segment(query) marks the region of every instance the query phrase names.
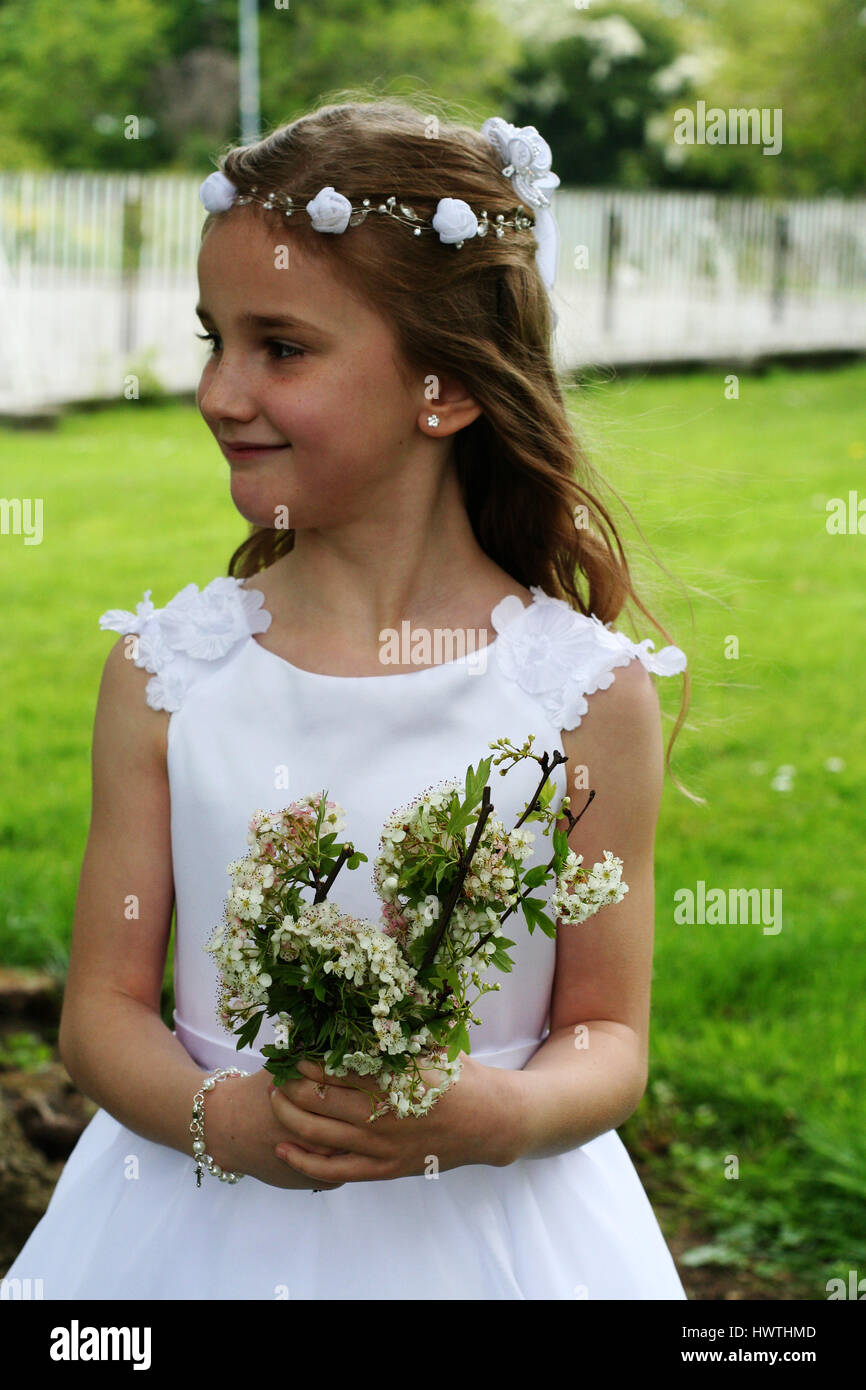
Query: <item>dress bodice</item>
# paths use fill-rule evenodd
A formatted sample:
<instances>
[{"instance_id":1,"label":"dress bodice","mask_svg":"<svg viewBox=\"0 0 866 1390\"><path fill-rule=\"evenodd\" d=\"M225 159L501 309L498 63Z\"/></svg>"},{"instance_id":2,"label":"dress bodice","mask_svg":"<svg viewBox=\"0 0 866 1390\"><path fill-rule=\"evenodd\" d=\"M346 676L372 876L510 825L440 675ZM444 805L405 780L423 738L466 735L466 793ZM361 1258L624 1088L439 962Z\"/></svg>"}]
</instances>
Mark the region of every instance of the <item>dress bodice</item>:
<instances>
[{"instance_id":1,"label":"dress bodice","mask_svg":"<svg viewBox=\"0 0 866 1390\"><path fill-rule=\"evenodd\" d=\"M534 586L529 606L513 594L498 602L490 615L496 638L480 650L409 672L369 676L333 676L299 669L262 646L254 637L272 623L261 591L233 577L217 577L202 590L190 583L160 609L146 595L135 611L112 610L101 615L100 627L137 636L135 663L152 674L145 691L148 706L169 712L167 751L176 918L175 959L176 1035L203 1066L239 1064L251 1072L264 1062L258 1048L235 1050L235 1040L217 1022L217 966L203 948L221 919L230 880L228 863L246 856L248 823L255 810L278 810L301 795L324 791L346 809L345 837L369 858L356 871L342 870L329 896L350 913L379 922L381 905L372 885L372 867L383 825L391 812L444 780L463 782L466 768L488 755L490 741L504 736L519 745L532 733L536 752L562 750L562 731L576 727L587 710L587 696L612 684L616 669L636 658L650 671L668 676L684 669L686 658L676 646L655 653L650 639L637 643ZM531 936L522 917L511 923L513 972L489 972L502 987L479 998L475 1011L482 1022L471 1031L472 1055L492 1065L522 1067L543 1040L548 1027L557 944L538 929ZM490 782L495 811L507 826L514 826L538 783L538 764L526 760ZM528 866L549 858L549 842L535 821L536 842ZM565 768L554 769L555 805L566 791ZM259 1045L273 1041L273 1027L266 1020L256 1038Z\"/></svg>"}]
</instances>

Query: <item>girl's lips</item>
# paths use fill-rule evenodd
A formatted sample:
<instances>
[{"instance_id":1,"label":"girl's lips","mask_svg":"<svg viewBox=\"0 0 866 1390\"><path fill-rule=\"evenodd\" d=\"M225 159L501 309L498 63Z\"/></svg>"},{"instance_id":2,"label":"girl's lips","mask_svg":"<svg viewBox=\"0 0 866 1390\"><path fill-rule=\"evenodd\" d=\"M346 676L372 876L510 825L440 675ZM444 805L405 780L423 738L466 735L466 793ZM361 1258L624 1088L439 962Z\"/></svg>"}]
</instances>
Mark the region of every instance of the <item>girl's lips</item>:
<instances>
[{"instance_id":1,"label":"girl's lips","mask_svg":"<svg viewBox=\"0 0 866 1390\"><path fill-rule=\"evenodd\" d=\"M290 447L289 445L230 445L221 441L220 446L227 457L239 459L277 451Z\"/></svg>"}]
</instances>

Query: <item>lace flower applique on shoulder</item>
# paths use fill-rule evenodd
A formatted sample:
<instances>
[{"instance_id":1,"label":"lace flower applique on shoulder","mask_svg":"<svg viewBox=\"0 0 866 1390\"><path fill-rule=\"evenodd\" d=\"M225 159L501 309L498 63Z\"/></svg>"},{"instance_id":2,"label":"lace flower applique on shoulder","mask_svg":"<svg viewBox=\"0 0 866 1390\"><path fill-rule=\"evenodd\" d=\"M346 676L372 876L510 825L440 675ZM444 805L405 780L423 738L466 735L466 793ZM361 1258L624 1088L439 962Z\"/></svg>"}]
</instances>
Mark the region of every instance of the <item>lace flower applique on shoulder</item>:
<instances>
[{"instance_id":1,"label":"lace flower applique on shoulder","mask_svg":"<svg viewBox=\"0 0 866 1390\"><path fill-rule=\"evenodd\" d=\"M608 687L614 682L614 670L637 657L648 672L668 676L684 671L687 661L685 654L672 644L655 653L652 639L635 642L601 622L595 615L586 617L563 600L547 595L539 586L529 586L534 601L526 607L517 595L506 596L492 611L491 622L498 635L494 646L501 671L539 701L555 727L566 731L578 726L588 709L587 696Z\"/></svg>"},{"instance_id":2,"label":"lace flower applique on shoulder","mask_svg":"<svg viewBox=\"0 0 866 1390\"><path fill-rule=\"evenodd\" d=\"M99 617L101 629L138 635L135 665L153 674L146 688L146 703L153 709L177 712L190 685L205 663L221 659L242 639L253 633L267 630L271 623L271 614L262 610L264 595L259 589L244 589L242 580L231 577L216 577L201 592L195 583L187 584L160 610L150 600L152 590L148 589L134 612L118 609L108 610Z\"/></svg>"}]
</instances>

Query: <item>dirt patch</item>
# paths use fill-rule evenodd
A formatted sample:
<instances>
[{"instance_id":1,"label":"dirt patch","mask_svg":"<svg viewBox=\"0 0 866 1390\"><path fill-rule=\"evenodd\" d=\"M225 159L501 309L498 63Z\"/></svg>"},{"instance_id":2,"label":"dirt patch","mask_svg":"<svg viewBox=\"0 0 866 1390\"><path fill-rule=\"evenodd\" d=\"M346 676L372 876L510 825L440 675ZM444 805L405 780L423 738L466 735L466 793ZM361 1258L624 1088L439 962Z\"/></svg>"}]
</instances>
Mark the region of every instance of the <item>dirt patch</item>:
<instances>
[{"instance_id":1,"label":"dirt patch","mask_svg":"<svg viewBox=\"0 0 866 1390\"><path fill-rule=\"evenodd\" d=\"M45 1211L65 1161L97 1106L77 1091L59 1060L56 1044L63 985L53 976L0 968L0 1269L4 1274Z\"/></svg>"},{"instance_id":2,"label":"dirt patch","mask_svg":"<svg viewBox=\"0 0 866 1390\"><path fill-rule=\"evenodd\" d=\"M690 1300L703 1301L772 1301L809 1299L815 1297L814 1291L807 1290L791 1275L782 1270L771 1279L753 1274L749 1271L710 1264L693 1267L683 1264L683 1257L699 1247L712 1243L712 1237L684 1216L681 1211L653 1197L654 1181L635 1159L634 1162L663 1231L684 1288Z\"/></svg>"}]
</instances>

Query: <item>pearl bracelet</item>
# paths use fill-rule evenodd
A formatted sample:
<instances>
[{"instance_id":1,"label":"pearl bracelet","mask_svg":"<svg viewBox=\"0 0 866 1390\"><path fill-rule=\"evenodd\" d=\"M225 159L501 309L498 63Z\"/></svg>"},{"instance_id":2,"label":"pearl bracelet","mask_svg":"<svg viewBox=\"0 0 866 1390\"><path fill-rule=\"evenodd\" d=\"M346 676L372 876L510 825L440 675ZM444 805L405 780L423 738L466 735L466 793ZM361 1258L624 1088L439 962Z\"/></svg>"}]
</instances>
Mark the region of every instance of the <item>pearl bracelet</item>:
<instances>
[{"instance_id":1,"label":"pearl bracelet","mask_svg":"<svg viewBox=\"0 0 866 1390\"><path fill-rule=\"evenodd\" d=\"M225 1172L206 1151L204 1132L204 1093L213 1089L217 1082L228 1077L243 1077L250 1074L235 1068L223 1069L215 1069L204 1081L201 1088L193 1098L193 1118L188 1128L193 1136L193 1155L196 1160L195 1170L197 1187L201 1186L202 1166L206 1167L211 1174L228 1183L235 1183L245 1175L238 1172Z\"/></svg>"}]
</instances>

